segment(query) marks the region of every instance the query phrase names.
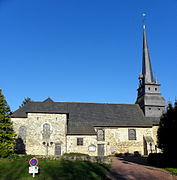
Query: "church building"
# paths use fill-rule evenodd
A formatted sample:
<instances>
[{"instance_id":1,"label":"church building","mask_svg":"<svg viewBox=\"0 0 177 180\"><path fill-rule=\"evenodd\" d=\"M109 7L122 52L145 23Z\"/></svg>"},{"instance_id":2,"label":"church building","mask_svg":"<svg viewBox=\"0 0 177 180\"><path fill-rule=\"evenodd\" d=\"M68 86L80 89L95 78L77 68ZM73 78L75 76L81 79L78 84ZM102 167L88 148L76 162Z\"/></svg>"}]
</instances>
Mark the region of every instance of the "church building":
<instances>
[{"instance_id":1,"label":"church building","mask_svg":"<svg viewBox=\"0 0 177 180\"><path fill-rule=\"evenodd\" d=\"M91 156L105 156L117 153L138 153L142 155L146 155L152 152L157 152L157 133L160 117L165 109L165 101L160 92L160 85L154 77L151 64L146 35L146 30L144 25L143 27L143 47L142 70L142 74L139 75L139 84L137 98L135 104L96 103L63 102L55 102L49 98L41 102L35 101L29 102L14 112L11 117L14 129L17 135L17 148L27 154L38 155L60 155L71 152L88 154Z\"/></svg>"}]
</instances>

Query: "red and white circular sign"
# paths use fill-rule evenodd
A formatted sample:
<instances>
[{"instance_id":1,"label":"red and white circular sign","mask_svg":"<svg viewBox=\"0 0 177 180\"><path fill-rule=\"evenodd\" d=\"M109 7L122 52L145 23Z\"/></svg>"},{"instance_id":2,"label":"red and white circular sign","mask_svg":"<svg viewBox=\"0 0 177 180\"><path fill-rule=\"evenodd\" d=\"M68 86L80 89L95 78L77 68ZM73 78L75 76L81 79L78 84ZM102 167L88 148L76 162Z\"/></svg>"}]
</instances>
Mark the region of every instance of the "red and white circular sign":
<instances>
[{"instance_id":1,"label":"red and white circular sign","mask_svg":"<svg viewBox=\"0 0 177 180\"><path fill-rule=\"evenodd\" d=\"M38 164L38 159L37 158L33 158L29 160L30 167L31 166L37 166Z\"/></svg>"}]
</instances>

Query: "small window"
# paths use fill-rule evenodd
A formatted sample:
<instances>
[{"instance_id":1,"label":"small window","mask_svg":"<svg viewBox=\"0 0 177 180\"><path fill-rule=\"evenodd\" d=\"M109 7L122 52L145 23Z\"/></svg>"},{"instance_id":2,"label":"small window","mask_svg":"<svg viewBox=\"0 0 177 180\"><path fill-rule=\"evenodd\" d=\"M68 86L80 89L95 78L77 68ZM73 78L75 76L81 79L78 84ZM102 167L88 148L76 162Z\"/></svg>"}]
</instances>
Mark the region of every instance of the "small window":
<instances>
[{"instance_id":1,"label":"small window","mask_svg":"<svg viewBox=\"0 0 177 180\"><path fill-rule=\"evenodd\" d=\"M102 129L98 129L97 132L97 140L100 141L104 141L104 130Z\"/></svg>"},{"instance_id":2,"label":"small window","mask_svg":"<svg viewBox=\"0 0 177 180\"><path fill-rule=\"evenodd\" d=\"M151 110L151 108L148 109Z\"/></svg>"},{"instance_id":3,"label":"small window","mask_svg":"<svg viewBox=\"0 0 177 180\"><path fill-rule=\"evenodd\" d=\"M77 144L78 146L82 146L83 144L83 138L77 138Z\"/></svg>"},{"instance_id":4,"label":"small window","mask_svg":"<svg viewBox=\"0 0 177 180\"><path fill-rule=\"evenodd\" d=\"M161 110L159 107L158 110Z\"/></svg>"},{"instance_id":5,"label":"small window","mask_svg":"<svg viewBox=\"0 0 177 180\"><path fill-rule=\"evenodd\" d=\"M147 89L150 90L150 87Z\"/></svg>"},{"instance_id":6,"label":"small window","mask_svg":"<svg viewBox=\"0 0 177 180\"><path fill-rule=\"evenodd\" d=\"M155 91L157 91L157 88L155 88Z\"/></svg>"},{"instance_id":7,"label":"small window","mask_svg":"<svg viewBox=\"0 0 177 180\"><path fill-rule=\"evenodd\" d=\"M43 129L42 136L43 134L43 139L50 139L51 131L50 124L46 123L44 124L43 125Z\"/></svg>"},{"instance_id":8,"label":"small window","mask_svg":"<svg viewBox=\"0 0 177 180\"><path fill-rule=\"evenodd\" d=\"M128 132L128 136L129 140L136 140L136 130L134 129L129 129Z\"/></svg>"}]
</instances>

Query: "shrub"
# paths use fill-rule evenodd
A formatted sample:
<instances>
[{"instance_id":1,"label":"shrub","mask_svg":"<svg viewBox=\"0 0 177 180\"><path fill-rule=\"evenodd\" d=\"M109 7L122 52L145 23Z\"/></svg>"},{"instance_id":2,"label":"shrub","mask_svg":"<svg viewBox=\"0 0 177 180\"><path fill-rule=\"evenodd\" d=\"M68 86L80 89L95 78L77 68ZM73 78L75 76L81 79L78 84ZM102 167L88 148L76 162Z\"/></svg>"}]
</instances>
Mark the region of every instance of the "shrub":
<instances>
[{"instance_id":1,"label":"shrub","mask_svg":"<svg viewBox=\"0 0 177 180\"><path fill-rule=\"evenodd\" d=\"M7 159L11 159L15 160L13 159L19 160L23 159L24 160L29 160L35 156L33 155L20 155L16 154L12 154L8 156Z\"/></svg>"},{"instance_id":2,"label":"shrub","mask_svg":"<svg viewBox=\"0 0 177 180\"><path fill-rule=\"evenodd\" d=\"M148 163L153 166L161 167L165 167L166 162L164 154L160 153L150 153L148 157Z\"/></svg>"},{"instance_id":3,"label":"shrub","mask_svg":"<svg viewBox=\"0 0 177 180\"><path fill-rule=\"evenodd\" d=\"M90 156L87 154L75 152L72 152L70 153L64 153L63 156Z\"/></svg>"},{"instance_id":4,"label":"shrub","mask_svg":"<svg viewBox=\"0 0 177 180\"><path fill-rule=\"evenodd\" d=\"M121 153L115 153L114 156L117 157L122 157L123 154Z\"/></svg>"},{"instance_id":5,"label":"shrub","mask_svg":"<svg viewBox=\"0 0 177 180\"><path fill-rule=\"evenodd\" d=\"M140 152L136 151L134 151L134 157L141 157L141 156Z\"/></svg>"}]
</instances>

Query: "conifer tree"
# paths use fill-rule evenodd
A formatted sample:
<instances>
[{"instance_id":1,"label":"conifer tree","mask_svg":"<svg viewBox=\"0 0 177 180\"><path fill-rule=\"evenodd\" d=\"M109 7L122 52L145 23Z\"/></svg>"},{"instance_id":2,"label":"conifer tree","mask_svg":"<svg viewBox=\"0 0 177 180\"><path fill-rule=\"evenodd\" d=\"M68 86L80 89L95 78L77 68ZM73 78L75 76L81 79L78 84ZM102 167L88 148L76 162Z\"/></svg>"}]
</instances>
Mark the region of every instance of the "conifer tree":
<instances>
[{"instance_id":1,"label":"conifer tree","mask_svg":"<svg viewBox=\"0 0 177 180\"><path fill-rule=\"evenodd\" d=\"M10 108L7 103L4 96L3 97L2 91L0 88L0 157L6 157L10 154L13 153L14 146L15 142L15 135L12 124L10 117L11 111L10 113Z\"/></svg>"},{"instance_id":2,"label":"conifer tree","mask_svg":"<svg viewBox=\"0 0 177 180\"><path fill-rule=\"evenodd\" d=\"M177 143L176 139L177 135L177 102L175 102L174 106L171 104L169 104L167 108L167 112L163 114L163 115L160 121L160 124L157 135L158 139L158 145L160 149L162 149L163 152L166 158L169 162L174 164L173 162L177 161Z\"/></svg>"},{"instance_id":3,"label":"conifer tree","mask_svg":"<svg viewBox=\"0 0 177 180\"><path fill-rule=\"evenodd\" d=\"M25 104L32 101L31 98L28 97L24 99L21 105L20 107L19 105L19 108L23 107Z\"/></svg>"}]
</instances>

